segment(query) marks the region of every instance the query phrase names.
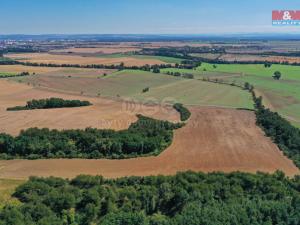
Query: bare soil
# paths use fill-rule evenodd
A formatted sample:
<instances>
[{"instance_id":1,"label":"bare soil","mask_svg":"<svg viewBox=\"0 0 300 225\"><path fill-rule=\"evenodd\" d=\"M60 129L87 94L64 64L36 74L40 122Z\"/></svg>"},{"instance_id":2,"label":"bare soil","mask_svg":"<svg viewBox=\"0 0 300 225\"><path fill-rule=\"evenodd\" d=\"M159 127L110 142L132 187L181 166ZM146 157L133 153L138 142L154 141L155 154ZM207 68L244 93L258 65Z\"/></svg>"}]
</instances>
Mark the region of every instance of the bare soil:
<instances>
[{"instance_id":1,"label":"bare soil","mask_svg":"<svg viewBox=\"0 0 300 225\"><path fill-rule=\"evenodd\" d=\"M122 160L98 160L68 159L34 160L35 161L23 160L0 161L0 178L27 178L32 175L39 176L57 176L71 178L80 174L101 175L111 178L134 175L141 176L162 174L166 175L173 174L179 171L185 171L189 170L209 172L216 171L221 171L228 172L235 171L254 172L258 171L269 172L273 172L277 170L282 170L288 175L292 175L299 174L299 171L291 161L285 157L277 147L269 138L265 137L261 129L255 125L255 116L253 112L239 110L202 107L191 107L192 116L185 127L175 131L174 141L170 147L157 157L138 158Z\"/></svg>"}]
</instances>

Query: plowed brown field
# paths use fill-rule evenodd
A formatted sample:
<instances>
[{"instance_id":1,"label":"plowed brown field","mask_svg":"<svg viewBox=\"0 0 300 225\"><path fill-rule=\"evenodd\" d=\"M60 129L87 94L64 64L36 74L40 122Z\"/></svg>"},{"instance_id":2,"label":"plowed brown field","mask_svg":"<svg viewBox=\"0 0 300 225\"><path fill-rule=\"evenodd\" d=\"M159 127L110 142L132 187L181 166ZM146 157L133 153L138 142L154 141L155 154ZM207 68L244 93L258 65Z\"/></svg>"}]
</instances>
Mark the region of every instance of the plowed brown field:
<instances>
[{"instance_id":1,"label":"plowed brown field","mask_svg":"<svg viewBox=\"0 0 300 225\"><path fill-rule=\"evenodd\" d=\"M236 171L257 172L255 171L273 172L278 169L283 171L289 175L299 174L299 171L290 160L288 160L270 140L263 133L255 124L255 115L249 111L240 111L232 109L223 109L203 107L191 107L192 117L186 126L176 131L172 145L157 157L151 157L120 160L100 160L66 159L36 160L32 161L24 160L0 161L0 178L27 178L32 175L41 176L57 176L70 178L80 174L101 175L112 178L116 177L136 175L141 176L163 174L173 174L179 171L191 170L208 172L213 171L226 171L224 172Z\"/></svg>"}]
</instances>

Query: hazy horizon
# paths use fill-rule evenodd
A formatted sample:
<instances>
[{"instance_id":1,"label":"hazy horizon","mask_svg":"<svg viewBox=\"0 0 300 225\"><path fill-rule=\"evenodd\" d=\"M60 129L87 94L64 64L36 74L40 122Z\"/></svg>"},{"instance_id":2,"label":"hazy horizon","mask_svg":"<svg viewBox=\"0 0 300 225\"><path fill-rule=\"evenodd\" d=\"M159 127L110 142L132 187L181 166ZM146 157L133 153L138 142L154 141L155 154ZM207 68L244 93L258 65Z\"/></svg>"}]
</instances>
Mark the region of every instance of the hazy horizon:
<instances>
[{"instance_id":1,"label":"hazy horizon","mask_svg":"<svg viewBox=\"0 0 300 225\"><path fill-rule=\"evenodd\" d=\"M265 34L272 33L280 34L289 33L300 33L300 26L292 26L284 27L272 26L271 18L272 14L272 10L300 10L300 0L290 0L286 1L282 0L246 0L242 1L238 0L225 1L221 0L208 1L202 0L163 0L165 1L155 0L150 1L144 0L116 0L112 1L104 0L91 0L87 1L81 0L57 0L45 1L29 0L25 1L19 0L11 0L9 1L1 0L0 27L0 35L11 34L38 35L51 34L64 34L68 35L81 34L125 34L174 35L178 34L183 35L217 35L253 33L261 33Z\"/></svg>"}]
</instances>

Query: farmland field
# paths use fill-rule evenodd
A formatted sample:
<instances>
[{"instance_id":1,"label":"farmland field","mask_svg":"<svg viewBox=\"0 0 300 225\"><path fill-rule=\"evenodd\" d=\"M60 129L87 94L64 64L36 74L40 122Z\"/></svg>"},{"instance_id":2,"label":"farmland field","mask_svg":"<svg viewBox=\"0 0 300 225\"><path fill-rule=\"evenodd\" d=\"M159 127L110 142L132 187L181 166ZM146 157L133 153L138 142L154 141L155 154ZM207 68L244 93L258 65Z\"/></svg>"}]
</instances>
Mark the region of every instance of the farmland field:
<instances>
[{"instance_id":1,"label":"farmland field","mask_svg":"<svg viewBox=\"0 0 300 225\"><path fill-rule=\"evenodd\" d=\"M9 58L23 62L42 63L65 64L78 64L82 65L95 64L100 64L113 65L119 64L123 62L126 66L142 66L146 64L151 64L149 65L158 64L164 64L164 62L158 59L152 58L138 58L127 56L128 57L106 58L102 58L94 56L85 57L78 55L51 54L47 53L25 53L21 54L11 54L5 55Z\"/></svg>"},{"instance_id":2,"label":"farmland field","mask_svg":"<svg viewBox=\"0 0 300 225\"><path fill-rule=\"evenodd\" d=\"M247 54L240 53L238 54L199 54L195 53L190 55L192 56L207 59L216 59L223 60L229 62L239 61L240 62L249 62L260 61L279 62L299 63L300 63L300 59L299 57L295 57L281 56L264 55L261 53L263 55Z\"/></svg>"},{"instance_id":3,"label":"farmland field","mask_svg":"<svg viewBox=\"0 0 300 225\"><path fill-rule=\"evenodd\" d=\"M170 147L158 156L117 161L111 160L85 160L79 159L67 160L38 160L34 161L22 160L0 161L0 178L26 178L30 175L72 177L83 173L95 175L100 173L106 177L117 177L135 175L173 174L179 171L191 170L200 171L239 171L253 172L257 171L272 172L278 169L285 171L289 175L298 174L298 170L263 133L255 124L255 116L253 112L241 110L219 108L218 106L252 108L251 96L240 88L160 74L155 74L150 72L126 70L111 73L101 77L87 76L91 71L82 72L85 69L59 68L61 70L28 77L20 78L25 84L13 82L14 79L0 81L0 87L2 91L0 95L1 106L0 111L0 122L1 132L17 135L21 129L26 129L32 127L47 127L51 129L70 129L91 127L117 129L115 130L125 129L135 120L138 113L160 119L166 119L174 122L179 120L179 115L171 107L155 105L144 105L132 102L123 102L122 97L141 101L157 99L156 103L160 103L165 99L192 105L211 105L211 107L190 106L192 116L185 127L175 131L174 140ZM39 110L12 112L7 112L5 108L22 104L29 100L37 97L41 98L58 97L66 99L74 99L87 100L93 103L93 106L78 108ZM99 90L108 96L123 95L115 100L98 97L88 97L84 95L96 95ZM143 93L142 91L146 86L150 87L148 92ZM28 81L32 85L27 85Z\"/></svg>"},{"instance_id":4,"label":"farmland field","mask_svg":"<svg viewBox=\"0 0 300 225\"><path fill-rule=\"evenodd\" d=\"M210 77L208 78L214 79L216 78L221 79L231 77L236 77L241 75L241 73L222 72L214 71L205 71L198 69L188 69L170 68L163 68L165 69L161 69L161 73L163 73L165 74L169 72L174 73L179 72L177 73L186 74L193 74L195 79L200 79Z\"/></svg>"},{"instance_id":5,"label":"farmland field","mask_svg":"<svg viewBox=\"0 0 300 225\"><path fill-rule=\"evenodd\" d=\"M142 55L135 54L126 53L128 54L100 54L96 55L97 57L102 58L117 58L126 57L130 57L138 59L147 59L151 60L151 59L155 60L159 60L165 63L181 63L181 62L183 59L171 57L161 56Z\"/></svg>"},{"instance_id":6,"label":"farmland field","mask_svg":"<svg viewBox=\"0 0 300 225\"><path fill-rule=\"evenodd\" d=\"M71 48L56 50L55 50L49 52L56 53L96 53L109 54L122 53L139 51L141 49L130 45L115 44L115 45L99 45L91 47L79 48Z\"/></svg>"},{"instance_id":7,"label":"farmland field","mask_svg":"<svg viewBox=\"0 0 300 225\"><path fill-rule=\"evenodd\" d=\"M170 107L160 106L146 106L138 104L115 101L107 99L86 97L79 95L76 96L64 93L59 93L37 89L27 85L4 80L0 80L0 90L1 88L0 99L1 103L0 110L0 131L14 135L18 135L21 130L33 127L56 129L84 129L88 127L114 129L119 130L128 128L129 125L137 120L136 114L141 114L159 119L166 119L172 121L179 121L179 116L174 109ZM6 110L6 108L20 105L24 105L26 101L38 98L41 99L55 97L66 99L71 99L88 100L94 105L86 107L53 109L41 110L19 111L11 112Z\"/></svg>"},{"instance_id":8,"label":"farmland field","mask_svg":"<svg viewBox=\"0 0 300 225\"><path fill-rule=\"evenodd\" d=\"M253 105L250 94L238 88L234 88L227 86L195 80L186 79L178 82L151 88L148 92L142 95L134 96L138 99L141 100L149 98L153 98L161 101L165 98L171 97L176 102L181 102L188 105L207 105L227 107L240 108L245 108L252 109Z\"/></svg>"},{"instance_id":9,"label":"farmland field","mask_svg":"<svg viewBox=\"0 0 300 225\"><path fill-rule=\"evenodd\" d=\"M299 174L299 171L292 162L284 156L270 139L264 136L263 132L255 125L255 116L253 112L240 110L203 107L191 107L192 117L186 126L175 131L174 140L170 147L156 157L150 157L119 160L101 160L65 159L35 160L34 161L24 160L0 161L0 177L5 178L27 178L31 175L44 176L57 176L70 178L80 174L88 174L95 175L100 174L106 177L119 177L136 175L139 176L165 174L173 174L179 171L191 170L208 172L215 171L223 171L227 172L234 171L257 172L255 171L273 172L279 169L290 175Z\"/></svg>"},{"instance_id":10,"label":"farmland field","mask_svg":"<svg viewBox=\"0 0 300 225\"><path fill-rule=\"evenodd\" d=\"M3 74L7 73L18 74L16 73L26 72L39 74L44 73L51 72L59 70L59 68L47 67L35 67L19 65L0 65L0 73L4 73Z\"/></svg>"},{"instance_id":11,"label":"farmland field","mask_svg":"<svg viewBox=\"0 0 300 225\"><path fill-rule=\"evenodd\" d=\"M300 30L296 27L300 13L300 0L276 1L214 1L137 0L85 1L81 0L39 1L2 0L0 7L0 225L300 225Z\"/></svg>"},{"instance_id":12,"label":"farmland field","mask_svg":"<svg viewBox=\"0 0 300 225\"><path fill-rule=\"evenodd\" d=\"M129 70L122 71L113 73L104 77L97 78L84 78L76 79L76 77L62 77L47 75L22 78L23 82L32 84L37 87L46 88L53 90L66 91L73 93L84 93L88 95L99 96L128 98L129 97L135 100L144 101L150 100L158 103L162 102L166 99L171 99L176 102L181 102L185 104L198 105L213 105L229 107L244 108L253 108L250 94L240 89L222 85L209 83L198 80L189 80L172 76L160 74L155 74L150 72ZM149 91L144 94L142 90L149 87Z\"/></svg>"},{"instance_id":13,"label":"farmland field","mask_svg":"<svg viewBox=\"0 0 300 225\"><path fill-rule=\"evenodd\" d=\"M290 175L298 174L299 170L280 152L276 145L271 142L255 124L255 117L253 112L239 110L198 107L190 108L192 113L191 121L184 127L175 131L175 136L172 145L157 157L138 158L125 160L84 160L80 159L66 160L36 160L32 161L24 160L0 161L1 172L0 177L4 178L8 177L13 178L26 178L31 175L47 176L73 177L79 174L90 174L92 175L101 174L107 177L116 177L136 175L142 175L173 174L179 171L193 170L196 171L223 171L228 172L237 170L251 172L259 171L272 172L279 169Z\"/></svg>"},{"instance_id":14,"label":"farmland field","mask_svg":"<svg viewBox=\"0 0 300 225\"><path fill-rule=\"evenodd\" d=\"M25 182L26 181L21 180L5 179L0 179L0 209L2 209L4 205L9 204L18 204L18 201L14 198L11 196L14 191L16 187Z\"/></svg>"},{"instance_id":15,"label":"farmland field","mask_svg":"<svg viewBox=\"0 0 300 225\"><path fill-rule=\"evenodd\" d=\"M205 68L207 71L214 72L239 73L242 75L238 77L233 77L228 78L228 80L243 84L244 82L248 82L253 85L264 98L265 100L265 104L272 109L277 111L291 121L295 126L300 126L300 67L298 66L278 65L274 64L269 68L265 68L264 65L258 64L243 65L241 64L228 64L226 65L218 64L215 69L212 64L207 64L203 63L201 67L196 69L200 71ZM282 78L278 81L273 79L272 77L275 71L280 71L282 74Z\"/></svg>"}]
</instances>

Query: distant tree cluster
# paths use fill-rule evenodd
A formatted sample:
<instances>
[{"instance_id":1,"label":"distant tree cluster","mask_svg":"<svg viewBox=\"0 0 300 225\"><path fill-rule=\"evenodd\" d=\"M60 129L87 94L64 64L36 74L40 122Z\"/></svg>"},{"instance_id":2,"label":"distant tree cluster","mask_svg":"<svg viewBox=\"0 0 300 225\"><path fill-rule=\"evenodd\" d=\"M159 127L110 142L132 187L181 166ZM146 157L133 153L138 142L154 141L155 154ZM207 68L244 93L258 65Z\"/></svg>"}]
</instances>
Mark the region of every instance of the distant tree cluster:
<instances>
[{"instance_id":1,"label":"distant tree cluster","mask_svg":"<svg viewBox=\"0 0 300 225\"><path fill-rule=\"evenodd\" d=\"M189 73L185 73L175 72L167 71L166 74L169 75L178 77L182 77L188 79L194 79L194 75Z\"/></svg>"},{"instance_id":2,"label":"distant tree cluster","mask_svg":"<svg viewBox=\"0 0 300 225\"><path fill-rule=\"evenodd\" d=\"M281 77L282 76L280 71L275 71L273 77L275 80L279 80Z\"/></svg>"},{"instance_id":3,"label":"distant tree cluster","mask_svg":"<svg viewBox=\"0 0 300 225\"><path fill-rule=\"evenodd\" d=\"M150 88L148 87L145 88L141 91L144 93L149 92Z\"/></svg>"},{"instance_id":4,"label":"distant tree cluster","mask_svg":"<svg viewBox=\"0 0 300 225\"><path fill-rule=\"evenodd\" d=\"M191 115L190 111L180 103L177 103L173 105L173 108L180 113L180 117L181 121L185 121L189 119Z\"/></svg>"},{"instance_id":5,"label":"distant tree cluster","mask_svg":"<svg viewBox=\"0 0 300 225\"><path fill-rule=\"evenodd\" d=\"M33 100L27 102L26 106L19 106L8 108L7 107L7 111L15 111L26 110L41 109L60 108L77 107L88 106L92 105L89 101L71 100L66 100L59 98L51 98L47 99L43 99L37 100L33 99Z\"/></svg>"},{"instance_id":6,"label":"distant tree cluster","mask_svg":"<svg viewBox=\"0 0 300 225\"><path fill-rule=\"evenodd\" d=\"M266 68L270 68L272 65L272 63L267 62L265 63L264 64L265 69Z\"/></svg>"},{"instance_id":7,"label":"distant tree cluster","mask_svg":"<svg viewBox=\"0 0 300 225\"><path fill-rule=\"evenodd\" d=\"M77 68L81 68L102 69L115 69L120 71L125 69L132 70L136 70L151 71L164 68L174 68L176 67L171 64L162 64L150 65L146 64L142 66L125 66L123 62L118 65L114 65L114 64L110 65L102 64L90 64L86 65L76 64L62 64L44 63L26 62L22 62L14 60L8 59L4 59L6 60L0 60L0 65L19 65L37 67L58 67Z\"/></svg>"},{"instance_id":8,"label":"distant tree cluster","mask_svg":"<svg viewBox=\"0 0 300 225\"><path fill-rule=\"evenodd\" d=\"M226 224L247 225L261 224L268 225L278 224L291 225L300 225L300 177L290 178L285 177L280 171L272 175L260 173L256 174L249 174L237 172L228 174L220 173L213 173L209 174L190 172L186 172L171 176L129 177L112 180L107 180L100 176L90 176L82 175L70 180L59 178L42 178L32 177L25 183L17 188L13 195L22 204L6 205L0 212L0 225L27 225L31 224L48 225L62 225L66 224L75 225L174 225L222 225Z\"/></svg>"},{"instance_id":9,"label":"distant tree cluster","mask_svg":"<svg viewBox=\"0 0 300 225\"><path fill-rule=\"evenodd\" d=\"M0 134L0 158L4 159L21 158L33 159L42 158L113 158L117 159L133 157L144 155L154 155L159 153L171 144L173 136L173 130L184 126L180 123L173 124L167 121L161 121L138 115L138 121L134 123L126 130L119 131L88 128L84 130L65 130L61 131L55 130L32 128L22 131L18 136L14 137L5 133Z\"/></svg>"}]
</instances>

